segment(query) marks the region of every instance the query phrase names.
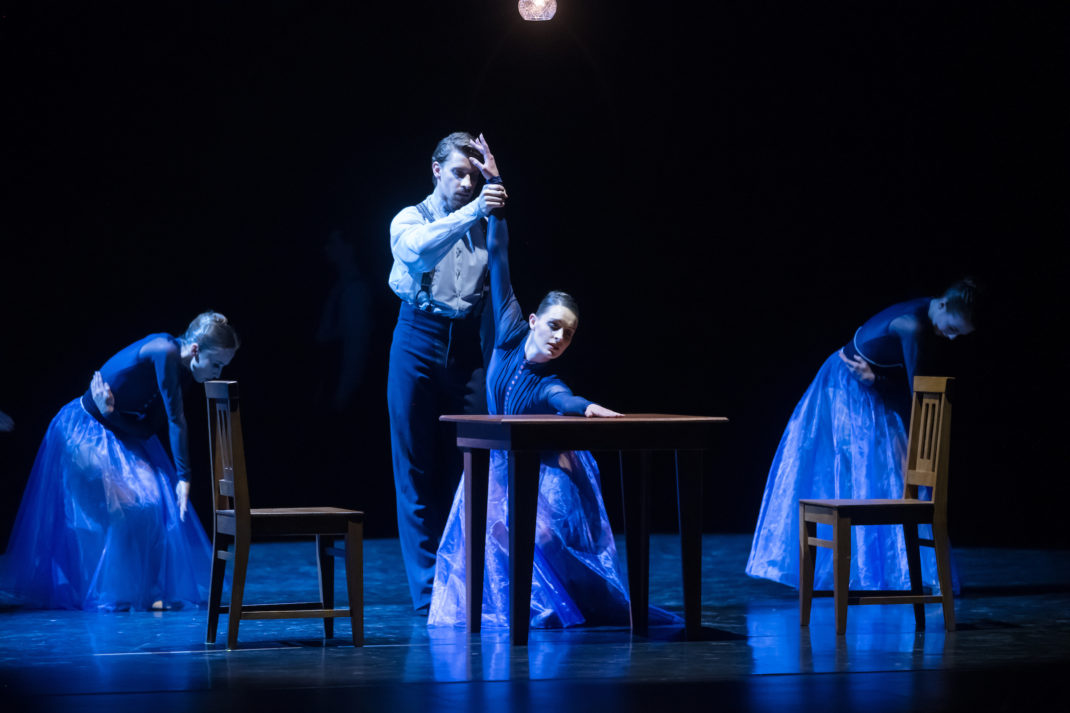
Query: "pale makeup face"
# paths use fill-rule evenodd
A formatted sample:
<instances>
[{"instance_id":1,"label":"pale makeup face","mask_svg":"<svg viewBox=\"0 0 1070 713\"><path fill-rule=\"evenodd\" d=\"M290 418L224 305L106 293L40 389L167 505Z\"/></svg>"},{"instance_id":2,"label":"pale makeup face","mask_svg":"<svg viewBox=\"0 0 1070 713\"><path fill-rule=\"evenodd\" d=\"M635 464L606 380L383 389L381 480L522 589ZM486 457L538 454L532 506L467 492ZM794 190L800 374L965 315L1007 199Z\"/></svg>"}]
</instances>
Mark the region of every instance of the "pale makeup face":
<instances>
[{"instance_id":1,"label":"pale makeup face","mask_svg":"<svg viewBox=\"0 0 1070 713\"><path fill-rule=\"evenodd\" d=\"M436 191L445 202L450 211L454 211L467 204L477 196L480 188L480 174L468 158L459 151L454 150L443 164L432 162L433 173L437 180Z\"/></svg>"},{"instance_id":2,"label":"pale makeup face","mask_svg":"<svg viewBox=\"0 0 1070 713\"><path fill-rule=\"evenodd\" d=\"M235 354L235 349L210 348L202 350L198 349L191 359L190 368L194 378L199 383L218 378L223 368L230 363Z\"/></svg>"},{"instance_id":3,"label":"pale makeup face","mask_svg":"<svg viewBox=\"0 0 1070 713\"><path fill-rule=\"evenodd\" d=\"M939 336L952 340L959 336L963 336L974 331L974 325L958 313L948 310L945 301L941 300L936 303L931 312L931 319L935 333Z\"/></svg>"},{"instance_id":4,"label":"pale makeup face","mask_svg":"<svg viewBox=\"0 0 1070 713\"><path fill-rule=\"evenodd\" d=\"M552 305L539 315L529 315L529 325L528 346L533 347L534 355L528 358L536 362L544 362L560 357L570 344L578 325L578 319L573 311L562 305Z\"/></svg>"}]
</instances>

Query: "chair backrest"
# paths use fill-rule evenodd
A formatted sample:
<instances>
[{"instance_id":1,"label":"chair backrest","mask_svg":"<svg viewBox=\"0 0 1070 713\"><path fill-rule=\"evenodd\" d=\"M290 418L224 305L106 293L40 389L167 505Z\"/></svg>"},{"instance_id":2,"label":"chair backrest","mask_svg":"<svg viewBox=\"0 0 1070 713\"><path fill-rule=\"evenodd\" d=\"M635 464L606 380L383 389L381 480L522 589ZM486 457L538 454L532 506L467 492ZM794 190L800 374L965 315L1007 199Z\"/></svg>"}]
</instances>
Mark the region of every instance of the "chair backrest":
<instances>
[{"instance_id":1,"label":"chair backrest","mask_svg":"<svg viewBox=\"0 0 1070 713\"><path fill-rule=\"evenodd\" d=\"M210 453L212 466L213 506L214 511L233 510L237 519L248 518L250 504L249 499L243 443L237 381L214 380L205 382L205 389L207 399Z\"/></svg>"},{"instance_id":2,"label":"chair backrest","mask_svg":"<svg viewBox=\"0 0 1070 713\"><path fill-rule=\"evenodd\" d=\"M908 446L907 461L904 477L904 498L918 498L918 486L927 486L932 489L932 501L939 514L946 514L946 501L948 489L949 446L952 408L950 397L950 389L954 379L950 377L915 376L914 380L910 427L908 434Z\"/></svg>"}]
</instances>

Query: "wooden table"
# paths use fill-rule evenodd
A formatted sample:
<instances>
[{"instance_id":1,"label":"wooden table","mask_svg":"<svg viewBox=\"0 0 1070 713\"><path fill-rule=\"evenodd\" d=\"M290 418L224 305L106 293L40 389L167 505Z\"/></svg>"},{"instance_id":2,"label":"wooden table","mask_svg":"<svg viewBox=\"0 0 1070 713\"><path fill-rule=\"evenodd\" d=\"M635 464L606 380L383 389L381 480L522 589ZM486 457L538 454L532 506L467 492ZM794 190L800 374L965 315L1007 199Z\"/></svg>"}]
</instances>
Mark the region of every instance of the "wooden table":
<instances>
[{"instance_id":1,"label":"wooden table","mask_svg":"<svg viewBox=\"0 0 1070 713\"><path fill-rule=\"evenodd\" d=\"M693 637L700 629L702 500L701 495L702 452L711 447L717 426L727 422L727 418L652 414L633 414L618 418L591 418L549 415L513 416L483 415L444 415L440 420L456 424L458 446L464 453L467 630L478 633L481 624L487 499L489 476L489 449L508 450L508 510L510 598L510 634L513 645L527 644L529 626L540 452L570 450L617 451L621 453L626 545L633 634L646 635L648 628L649 582L649 537L647 503L650 480L651 451L674 451L681 545L686 637ZM639 467L633 469L624 465L625 453L639 453Z\"/></svg>"}]
</instances>

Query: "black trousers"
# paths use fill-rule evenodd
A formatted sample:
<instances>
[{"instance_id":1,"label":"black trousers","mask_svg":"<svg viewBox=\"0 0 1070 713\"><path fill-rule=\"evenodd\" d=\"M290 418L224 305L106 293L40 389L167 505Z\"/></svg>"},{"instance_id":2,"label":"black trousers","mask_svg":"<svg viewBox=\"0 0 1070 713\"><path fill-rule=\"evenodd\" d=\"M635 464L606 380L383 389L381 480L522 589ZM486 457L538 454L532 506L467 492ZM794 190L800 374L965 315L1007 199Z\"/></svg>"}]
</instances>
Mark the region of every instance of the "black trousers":
<instances>
[{"instance_id":1,"label":"black trousers","mask_svg":"<svg viewBox=\"0 0 1070 713\"><path fill-rule=\"evenodd\" d=\"M399 537L414 609L425 612L430 603L437 549L463 467L462 457L456 446L453 426L439 423L439 415L451 413L486 413L486 404L481 309L466 318L452 320L415 309L407 303L402 303L391 346L387 391Z\"/></svg>"}]
</instances>

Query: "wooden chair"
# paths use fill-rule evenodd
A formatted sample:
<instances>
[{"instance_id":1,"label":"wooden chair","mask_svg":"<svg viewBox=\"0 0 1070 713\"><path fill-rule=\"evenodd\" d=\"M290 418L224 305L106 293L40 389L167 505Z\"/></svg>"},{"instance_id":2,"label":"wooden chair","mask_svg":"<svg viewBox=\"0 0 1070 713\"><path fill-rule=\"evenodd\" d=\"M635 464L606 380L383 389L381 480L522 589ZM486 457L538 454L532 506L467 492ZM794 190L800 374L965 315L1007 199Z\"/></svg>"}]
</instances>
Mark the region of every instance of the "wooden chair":
<instances>
[{"instance_id":1,"label":"wooden chair","mask_svg":"<svg viewBox=\"0 0 1070 713\"><path fill-rule=\"evenodd\" d=\"M206 642L215 643L220 613L228 614L227 649L236 648L239 623L244 619L322 618L326 637L333 637L333 617L350 616L354 646L363 645L363 563L362 558L363 512L327 507L273 508L255 509L250 507L243 443L237 381L207 381L205 385L208 407L209 440L213 474L213 551ZM251 541L259 537L314 536L316 540L319 577L320 601L314 602L243 605L243 596ZM334 556L344 556L349 609L334 607ZM230 607L221 604L226 559L233 561ZM343 549L333 547L336 540L344 538Z\"/></svg>"},{"instance_id":2,"label":"wooden chair","mask_svg":"<svg viewBox=\"0 0 1070 713\"><path fill-rule=\"evenodd\" d=\"M913 605L917 629L925 628L924 603L942 603L945 628L952 632L955 626L947 519L948 463L951 415L949 393L952 377L914 377L914 390L908 441L908 451L902 499L841 500L800 499L799 504L800 551L800 617L802 626L809 626L812 596L827 596L828 592L813 592L816 546L833 549L834 608L837 634L845 634L848 604L879 604L908 603ZM855 525L886 525L902 524L904 532L911 588L903 591L849 591L850 566L852 562L850 528ZM921 546L935 547L940 595L924 595L922 587ZM832 541L817 538L817 523L832 525ZM921 539L918 530L920 524L931 524L933 539ZM929 486L932 492L931 500L918 500L918 486Z\"/></svg>"}]
</instances>

